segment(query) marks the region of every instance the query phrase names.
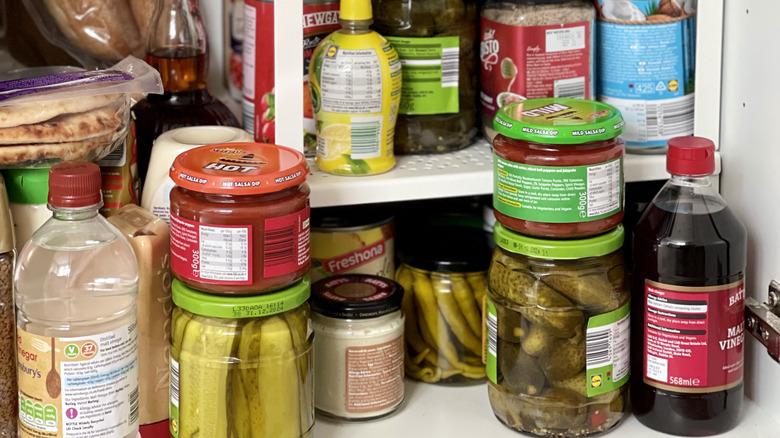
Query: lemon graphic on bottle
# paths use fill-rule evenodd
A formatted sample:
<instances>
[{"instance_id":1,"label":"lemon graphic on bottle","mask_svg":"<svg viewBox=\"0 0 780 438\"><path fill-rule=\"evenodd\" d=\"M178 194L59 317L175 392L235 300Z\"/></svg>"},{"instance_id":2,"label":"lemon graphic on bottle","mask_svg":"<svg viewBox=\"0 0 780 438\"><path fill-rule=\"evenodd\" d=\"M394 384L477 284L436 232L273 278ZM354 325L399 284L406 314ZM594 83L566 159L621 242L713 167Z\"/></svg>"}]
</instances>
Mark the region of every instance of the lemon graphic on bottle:
<instances>
[{"instance_id":1,"label":"lemon graphic on bottle","mask_svg":"<svg viewBox=\"0 0 780 438\"><path fill-rule=\"evenodd\" d=\"M394 166L393 141L395 126L401 95L401 63L396 51L384 37L369 29L372 19L371 0L342 0L340 8L341 29L331 34L320 43L313 54L310 72L310 91L317 131L317 149L315 162L318 168L325 172L344 175L365 175L381 173L389 170Z\"/></svg>"}]
</instances>

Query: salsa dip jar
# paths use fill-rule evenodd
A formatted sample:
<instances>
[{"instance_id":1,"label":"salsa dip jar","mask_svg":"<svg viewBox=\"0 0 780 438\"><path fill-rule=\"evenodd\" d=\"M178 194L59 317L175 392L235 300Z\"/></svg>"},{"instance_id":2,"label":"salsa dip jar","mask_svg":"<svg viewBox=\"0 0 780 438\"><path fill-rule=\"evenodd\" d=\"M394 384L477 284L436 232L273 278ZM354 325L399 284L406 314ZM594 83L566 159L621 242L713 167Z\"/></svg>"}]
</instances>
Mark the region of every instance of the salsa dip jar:
<instances>
[{"instance_id":1,"label":"salsa dip jar","mask_svg":"<svg viewBox=\"0 0 780 438\"><path fill-rule=\"evenodd\" d=\"M494 127L498 133L493 142L494 160L494 181L493 204L496 219L511 230L531 236L547 238L581 238L605 232L620 224L624 215L624 193L623 160L625 145L619 136L623 130L624 122L619 111L609 105L593 101L563 98L543 98L510 103L499 110L494 121Z\"/></svg>"},{"instance_id":2,"label":"salsa dip jar","mask_svg":"<svg viewBox=\"0 0 780 438\"><path fill-rule=\"evenodd\" d=\"M314 349L315 371L315 408L321 415L352 421L374 419L392 414L401 406L404 399L404 317L401 310L401 301L405 291L393 280L371 275L349 274L325 278L313 284L310 302L312 313L312 324L315 335Z\"/></svg>"},{"instance_id":3,"label":"salsa dip jar","mask_svg":"<svg viewBox=\"0 0 780 438\"><path fill-rule=\"evenodd\" d=\"M170 171L170 176L176 184L170 195L171 266L174 276L187 286L204 292L227 295L251 295L269 292L288 286L302 278L309 269L310 211L309 188L305 181L309 172L303 154L289 148L265 143L228 143L203 146L185 151L176 157Z\"/></svg>"}]
</instances>

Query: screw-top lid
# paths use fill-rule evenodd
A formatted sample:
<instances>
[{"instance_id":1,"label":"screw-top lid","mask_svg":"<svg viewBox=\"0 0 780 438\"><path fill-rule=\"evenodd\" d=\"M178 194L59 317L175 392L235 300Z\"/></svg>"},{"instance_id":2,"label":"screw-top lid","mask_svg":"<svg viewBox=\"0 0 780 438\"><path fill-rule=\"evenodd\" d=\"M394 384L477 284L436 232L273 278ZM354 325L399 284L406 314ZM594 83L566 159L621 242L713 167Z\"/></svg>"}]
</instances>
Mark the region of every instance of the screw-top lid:
<instances>
[{"instance_id":1,"label":"screw-top lid","mask_svg":"<svg viewBox=\"0 0 780 438\"><path fill-rule=\"evenodd\" d=\"M305 276L302 280L290 287L281 291L253 296L221 296L204 293L190 288L175 278L172 283L172 297L175 305L194 314L213 317L230 319L263 317L276 314L299 307L309 298L311 287L309 276Z\"/></svg>"},{"instance_id":2,"label":"screw-top lid","mask_svg":"<svg viewBox=\"0 0 780 438\"><path fill-rule=\"evenodd\" d=\"M512 231L496 221L494 228L494 240L499 247L510 252L536 258L564 260L570 260L607 255L621 248L624 240L624 227L620 225L611 231L600 235L584 239L562 240L553 240L533 238Z\"/></svg>"},{"instance_id":3,"label":"screw-top lid","mask_svg":"<svg viewBox=\"0 0 780 438\"><path fill-rule=\"evenodd\" d=\"M267 143L228 143L203 146L187 150L176 157L169 173L172 180L180 187L202 193L234 195L251 195L275 192L304 183L308 175L307 163L303 154L290 148Z\"/></svg>"},{"instance_id":4,"label":"screw-top lid","mask_svg":"<svg viewBox=\"0 0 780 438\"><path fill-rule=\"evenodd\" d=\"M48 203L53 207L73 208L84 207L98 204L102 202L101 191L102 183L100 169L98 165L88 162L64 162L53 166L49 171L49 186Z\"/></svg>"},{"instance_id":5,"label":"screw-top lid","mask_svg":"<svg viewBox=\"0 0 780 438\"><path fill-rule=\"evenodd\" d=\"M488 270L491 257L491 252L485 232L480 228L457 226L443 225L439 226L421 227L409 231L399 243L400 260L412 267L431 272L479 272Z\"/></svg>"},{"instance_id":6,"label":"screw-top lid","mask_svg":"<svg viewBox=\"0 0 780 438\"><path fill-rule=\"evenodd\" d=\"M370 20L373 18L371 0L341 0L340 7L340 20Z\"/></svg>"},{"instance_id":7,"label":"screw-top lid","mask_svg":"<svg viewBox=\"0 0 780 438\"><path fill-rule=\"evenodd\" d=\"M624 131L624 122L621 114L616 108L604 103L580 99L562 98L542 98L513 102L504 106L498 111L494 120L494 128L498 133L514 139L550 144L579 144L596 141L608 140L616 137Z\"/></svg>"},{"instance_id":8,"label":"screw-top lid","mask_svg":"<svg viewBox=\"0 0 780 438\"><path fill-rule=\"evenodd\" d=\"M20 204L46 204L48 201L48 194L49 168L21 168L3 170L2 172L6 182L9 200L13 203Z\"/></svg>"},{"instance_id":9,"label":"screw-top lid","mask_svg":"<svg viewBox=\"0 0 780 438\"><path fill-rule=\"evenodd\" d=\"M701 176L713 174L715 170L715 147L713 142L707 138L691 136L673 138L668 140L667 161L667 171L672 174L678 175L695 176Z\"/></svg>"},{"instance_id":10,"label":"screw-top lid","mask_svg":"<svg viewBox=\"0 0 780 438\"><path fill-rule=\"evenodd\" d=\"M342 319L361 319L374 318L394 312L400 309L404 290L398 283L385 278L371 275L352 274L324 278L314 283L310 300L310 304L313 311L325 316Z\"/></svg>"}]
</instances>

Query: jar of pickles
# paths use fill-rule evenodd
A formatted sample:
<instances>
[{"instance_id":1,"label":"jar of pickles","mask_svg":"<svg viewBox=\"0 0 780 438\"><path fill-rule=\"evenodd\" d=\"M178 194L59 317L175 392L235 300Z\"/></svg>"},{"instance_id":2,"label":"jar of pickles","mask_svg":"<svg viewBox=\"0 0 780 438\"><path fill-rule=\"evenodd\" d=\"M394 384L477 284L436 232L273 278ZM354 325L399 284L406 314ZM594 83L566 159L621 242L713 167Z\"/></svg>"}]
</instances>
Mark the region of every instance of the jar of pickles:
<instances>
[{"instance_id":1,"label":"jar of pickles","mask_svg":"<svg viewBox=\"0 0 780 438\"><path fill-rule=\"evenodd\" d=\"M171 437L221 437L250 438L254 436L292 438L309 437L314 423L313 372L312 348L314 335L309 323L309 308L310 282L307 277L292 287L275 293L249 297L223 297L197 292L177 280L173 280L172 293L175 306L172 319L170 373L171 388L170 425Z\"/></svg>"},{"instance_id":2,"label":"jar of pickles","mask_svg":"<svg viewBox=\"0 0 780 438\"><path fill-rule=\"evenodd\" d=\"M479 42L479 1L473 0L372 0L374 15L373 28L391 42L399 54L403 68L402 96L395 131L394 154L427 154L448 152L464 148L470 144L477 133L478 114L477 109Z\"/></svg>"},{"instance_id":3,"label":"jar of pickles","mask_svg":"<svg viewBox=\"0 0 780 438\"><path fill-rule=\"evenodd\" d=\"M493 410L500 421L510 427L526 433L542 436L585 436L609 430L622 419L625 407L629 370L629 294L621 250L625 233L622 226L599 236L577 240L544 240L517 234L497 222L493 231L496 244L490 267L486 317L488 333L487 366L489 399Z\"/></svg>"},{"instance_id":4,"label":"jar of pickles","mask_svg":"<svg viewBox=\"0 0 780 438\"><path fill-rule=\"evenodd\" d=\"M407 376L429 383L471 384L484 382L485 368L482 361L482 329L481 308L487 290L486 276L490 258L490 251L482 229L459 226L440 226L435 228L417 229L411 241L402 247L400 256L402 263L396 271L396 280L405 290L401 306L405 316L405 335L406 349L405 370Z\"/></svg>"}]
</instances>

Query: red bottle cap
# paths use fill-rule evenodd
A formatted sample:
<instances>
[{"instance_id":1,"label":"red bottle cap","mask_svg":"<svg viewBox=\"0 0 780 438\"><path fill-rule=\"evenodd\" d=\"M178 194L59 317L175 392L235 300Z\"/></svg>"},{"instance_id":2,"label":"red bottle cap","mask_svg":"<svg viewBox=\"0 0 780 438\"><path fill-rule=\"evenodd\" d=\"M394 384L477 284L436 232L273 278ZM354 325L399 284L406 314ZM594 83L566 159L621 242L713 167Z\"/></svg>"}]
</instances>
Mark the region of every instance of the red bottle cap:
<instances>
[{"instance_id":1,"label":"red bottle cap","mask_svg":"<svg viewBox=\"0 0 780 438\"><path fill-rule=\"evenodd\" d=\"M709 175L715 172L715 147L713 142L707 138L691 136L673 138L668 140L667 163L667 171L672 174L678 175L697 176Z\"/></svg>"},{"instance_id":2,"label":"red bottle cap","mask_svg":"<svg viewBox=\"0 0 780 438\"><path fill-rule=\"evenodd\" d=\"M55 207L73 208L84 207L97 204L102 201L101 192L102 183L100 169L96 164L88 162L64 162L51 167L49 174L49 184L48 203Z\"/></svg>"}]
</instances>

